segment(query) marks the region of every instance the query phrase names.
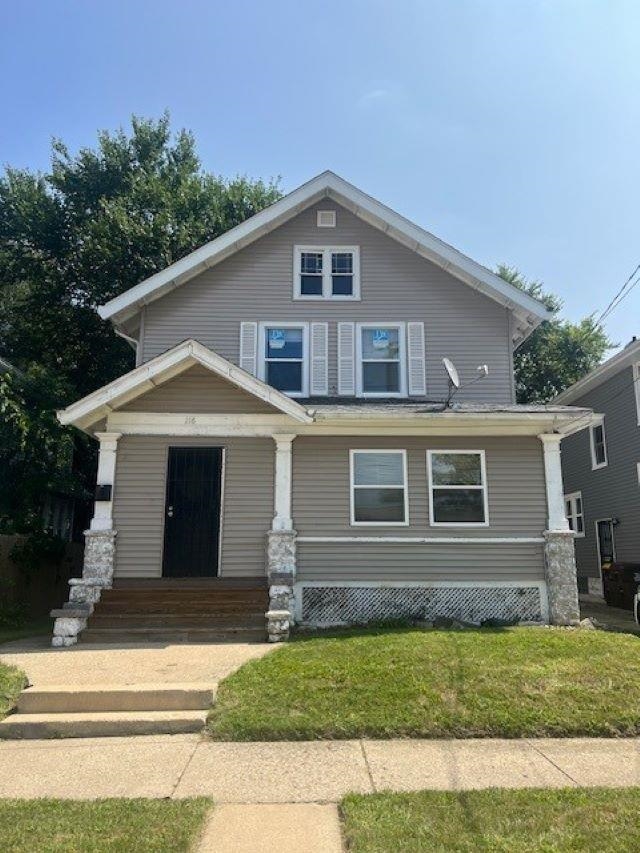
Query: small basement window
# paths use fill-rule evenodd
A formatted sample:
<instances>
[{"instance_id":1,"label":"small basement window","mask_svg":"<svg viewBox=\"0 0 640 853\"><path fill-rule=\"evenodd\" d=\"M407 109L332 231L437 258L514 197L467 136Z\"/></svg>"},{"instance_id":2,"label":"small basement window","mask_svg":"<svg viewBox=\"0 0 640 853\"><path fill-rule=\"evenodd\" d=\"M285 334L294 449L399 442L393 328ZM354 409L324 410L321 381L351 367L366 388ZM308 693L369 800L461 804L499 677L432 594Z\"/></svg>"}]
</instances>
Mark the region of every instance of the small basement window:
<instances>
[{"instance_id":1,"label":"small basement window","mask_svg":"<svg viewBox=\"0 0 640 853\"><path fill-rule=\"evenodd\" d=\"M570 529L579 537L584 537L585 533L584 528L584 520L582 496L580 491L565 495L565 509L566 515Z\"/></svg>"},{"instance_id":2,"label":"small basement window","mask_svg":"<svg viewBox=\"0 0 640 853\"><path fill-rule=\"evenodd\" d=\"M434 451L428 450L427 457L429 484L429 503L431 526L488 526L488 508L486 478L486 464L484 451L450 450Z\"/></svg>"},{"instance_id":3,"label":"small basement window","mask_svg":"<svg viewBox=\"0 0 640 853\"><path fill-rule=\"evenodd\" d=\"M295 246L294 251L294 299L313 299L358 300L360 296L359 247L337 247Z\"/></svg>"},{"instance_id":4,"label":"small basement window","mask_svg":"<svg viewBox=\"0 0 640 853\"><path fill-rule=\"evenodd\" d=\"M408 525L407 475L406 450L351 450L350 455L351 504L351 525Z\"/></svg>"},{"instance_id":5,"label":"small basement window","mask_svg":"<svg viewBox=\"0 0 640 853\"><path fill-rule=\"evenodd\" d=\"M590 426L590 441L592 465L592 470L596 470L603 467L606 467L608 463L605 431L603 418L599 422L595 423Z\"/></svg>"}]
</instances>

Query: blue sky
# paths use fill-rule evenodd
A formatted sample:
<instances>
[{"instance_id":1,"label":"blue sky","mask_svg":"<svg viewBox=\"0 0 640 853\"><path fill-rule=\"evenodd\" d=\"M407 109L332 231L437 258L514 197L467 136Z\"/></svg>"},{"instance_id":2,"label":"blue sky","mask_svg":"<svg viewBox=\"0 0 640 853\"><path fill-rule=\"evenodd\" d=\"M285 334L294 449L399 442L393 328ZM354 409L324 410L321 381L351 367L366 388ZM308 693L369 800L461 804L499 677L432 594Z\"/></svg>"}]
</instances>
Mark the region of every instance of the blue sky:
<instances>
[{"instance_id":1,"label":"blue sky","mask_svg":"<svg viewBox=\"0 0 640 853\"><path fill-rule=\"evenodd\" d=\"M72 149L94 143L97 129L125 125L132 113L155 118L168 108L175 126L194 130L204 166L222 175L281 176L283 189L290 189L328 167L489 267L505 260L565 299L565 315L573 319L602 310L640 260L640 54L640 4L634 0L347 0L341 2L160 0L61 0L5 2L0 31L0 163L46 170L52 135L62 138ZM640 332L640 285L606 323L610 335L621 344Z\"/></svg>"}]
</instances>

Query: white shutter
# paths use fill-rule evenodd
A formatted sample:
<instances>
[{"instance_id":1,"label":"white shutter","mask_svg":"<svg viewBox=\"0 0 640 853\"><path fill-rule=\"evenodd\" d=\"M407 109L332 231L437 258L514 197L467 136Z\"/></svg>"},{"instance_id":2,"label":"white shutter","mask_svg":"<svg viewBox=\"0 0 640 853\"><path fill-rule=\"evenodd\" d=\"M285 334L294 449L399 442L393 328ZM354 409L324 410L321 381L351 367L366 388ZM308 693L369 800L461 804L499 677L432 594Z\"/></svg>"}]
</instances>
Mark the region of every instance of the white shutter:
<instances>
[{"instance_id":1,"label":"white shutter","mask_svg":"<svg viewBox=\"0 0 640 853\"><path fill-rule=\"evenodd\" d=\"M417 395L424 396L426 392L424 324L421 322L408 322L407 327L408 379L408 391L410 395Z\"/></svg>"},{"instance_id":2,"label":"white shutter","mask_svg":"<svg viewBox=\"0 0 640 853\"><path fill-rule=\"evenodd\" d=\"M342 322L338 324L338 394L342 396L355 396L355 328L354 323Z\"/></svg>"},{"instance_id":3,"label":"white shutter","mask_svg":"<svg viewBox=\"0 0 640 853\"><path fill-rule=\"evenodd\" d=\"M240 327L240 367L252 375L257 375L257 366L256 362L257 352L257 322L241 322Z\"/></svg>"},{"instance_id":4,"label":"white shutter","mask_svg":"<svg viewBox=\"0 0 640 853\"><path fill-rule=\"evenodd\" d=\"M310 370L310 396L326 396L328 393L328 323L311 323L310 335L311 343Z\"/></svg>"}]
</instances>

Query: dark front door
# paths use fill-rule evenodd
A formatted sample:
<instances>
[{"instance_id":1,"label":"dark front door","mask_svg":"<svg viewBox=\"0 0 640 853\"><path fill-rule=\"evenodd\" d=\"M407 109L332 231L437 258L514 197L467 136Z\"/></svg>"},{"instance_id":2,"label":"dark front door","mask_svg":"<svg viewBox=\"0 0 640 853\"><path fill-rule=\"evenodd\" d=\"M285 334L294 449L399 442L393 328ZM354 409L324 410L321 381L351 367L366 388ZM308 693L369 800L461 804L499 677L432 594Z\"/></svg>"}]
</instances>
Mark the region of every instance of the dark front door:
<instances>
[{"instance_id":1,"label":"dark front door","mask_svg":"<svg viewBox=\"0 0 640 853\"><path fill-rule=\"evenodd\" d=\"M168 458L165 509L165 524L163 566L163 577L193 577L216 576L218 571L221 505L221 488L223 449L219 447L170 447Z\"/></svg>"},{"instance_id":2,"label":"dark front door","mask_svg":"<svg viewBox=\"0 0 640 853\"><path fill-rule=\"evenodd\" d=\"M597 523L598 549L599 551L600 565L610 564L615 561L615 556L613 534L613 524L611 520L599 520Z\"/></svg>"}]
</instances>

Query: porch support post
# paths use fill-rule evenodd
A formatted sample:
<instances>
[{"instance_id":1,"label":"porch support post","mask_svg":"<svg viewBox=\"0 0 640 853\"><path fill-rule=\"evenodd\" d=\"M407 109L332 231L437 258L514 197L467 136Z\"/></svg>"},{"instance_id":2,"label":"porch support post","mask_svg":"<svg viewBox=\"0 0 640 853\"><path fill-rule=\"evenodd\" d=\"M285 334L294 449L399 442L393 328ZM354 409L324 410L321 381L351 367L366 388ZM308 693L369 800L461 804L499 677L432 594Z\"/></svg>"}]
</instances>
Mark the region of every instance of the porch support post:
<instances>
[{"instance_id":1,"label":"porch support post","mask_svg":"<svg viewBox=\"0 0 640 853\"><path fill-rule=\"evenodd\" d=\"M544 532L545 542L545 567L550 619L551 624L560 625L574 625L579 623L580 617L575 558L574 535L569 527L565 512L561 463L560 444L562 436L558 434L542 434L538 436L543 446L547 504L547 528Z\"/></svg>"},{"instance_id":2,"label":"porch support post","mask_svg":"<svg viewBox=\"0 0 640 853\"><path fill-rule=\"evenodd\" d=\"M274 495L274 517L271 530L267 533L267 565L269 584L269 610L266 615L269 642L280 642L288 639L289 633L294 617L294 587L296 567L296 534L291 516L292 496L292 443L296 436L292 434L273 435L276 446L275 454Z\"/></svg>"},{"instance_id":3,"label":"porch support post","mask_svg":"<svg viewBox=\"0 0 640 853\"><path fill-rule=\"evenodd\" d=\"M82 578L69 579L70 589L69 601L60 609L52 610L51 615L55 618L52 645L58 647L76 645L78 636L86 627L87 621L100 597L102 589L111 587L114 567L116 532L113 528L113 492L117 453L117 443L122 434L113 432L97 432L96 436L100 442L95 507L89 530L85 531L85 546Z\"/></svg>"}]
</instances>

